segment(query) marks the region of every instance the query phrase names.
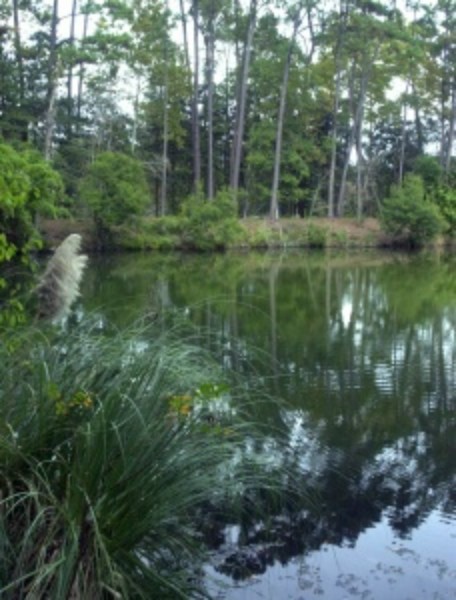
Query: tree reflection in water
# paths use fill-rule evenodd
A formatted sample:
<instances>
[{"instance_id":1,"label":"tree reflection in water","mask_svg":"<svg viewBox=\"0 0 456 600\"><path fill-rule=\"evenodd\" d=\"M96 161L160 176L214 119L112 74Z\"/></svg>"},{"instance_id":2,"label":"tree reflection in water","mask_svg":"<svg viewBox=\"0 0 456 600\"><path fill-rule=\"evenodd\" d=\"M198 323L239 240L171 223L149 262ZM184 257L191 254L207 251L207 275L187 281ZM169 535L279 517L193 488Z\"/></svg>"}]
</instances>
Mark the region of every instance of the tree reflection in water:
<instances>
[{"instance_id":1,"label":"tree reflection in water","mask_svg":"<svg viewBox=\"0 0 456 600\"><path fill-rule=\"evenodd\" d=\"M405 540L434 514L447 522L454 540L456 493L456 261L453 257L344 256L332 258L323 254L292 254L279 257L266 255L166 258L152 256L114 259L108 269L103 261L93 267L87 285L90 291L87 308L103 306L104 318L121 324L152 311L165 322L177 314L197 328L201 342L220 355L222 363L251 378L260 379L270 393L286 400L282 409L274 402L261 405L261 418L272 426L270 436L255 453L271 460L291 477L304 478L307 492L301 499L283 499L281 508L267 515L245 510L238 522L227 522L221 514L206 513L203 529L212 548L215 569L238 580L265 572L272 564L287 564L294 557L303 557L328 546L355 546L361 535L378 524L388 527L399 540ZM280 454L273 433L278 427L288 438L288 452ZM262 499L250 497L246 499L250 508ZM119 311L119 297L129 308ZM103 277L97 277L97 268L103 270Z\"/></svg>"}]
</instances>

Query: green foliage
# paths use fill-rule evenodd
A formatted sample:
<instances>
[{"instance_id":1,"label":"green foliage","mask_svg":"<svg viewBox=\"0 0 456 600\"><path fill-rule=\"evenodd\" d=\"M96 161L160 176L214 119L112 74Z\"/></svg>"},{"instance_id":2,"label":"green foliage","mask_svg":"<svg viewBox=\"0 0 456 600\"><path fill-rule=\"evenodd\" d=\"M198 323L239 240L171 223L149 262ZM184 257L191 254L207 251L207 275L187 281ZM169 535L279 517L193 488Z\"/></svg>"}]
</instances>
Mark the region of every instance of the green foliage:
<instances>
[{"instance_id":1,"label":"green foliage","mask_svg":"<svg viewBox=\"0 0 456 600\"><path fill-rule=\"evenodd\" d=\"M77 199L81 180L86 175L90 162L90 154L87 150L87 141L83 139L81 140L72 140L65 144L61 145L54 158L54 165L61 175L64 183L66 192L73 202Z\"/></svg>"},{"instance_id":2,"label":"green foliage","mask_svg":"<svg viewBox=\"0 0 456 600\"><path fill-rule=\"evenodd\" d=\"M63 195L63 186L60 176L44 161L39 153L28 149L23 152L18 151L6 144L0 144L0 263L10 259L18 253L25 254L29 249L39 246L39 239L34 223L36 216L40 214L47 215L54 215L57 206Z\"/></svg>"},{"instance_id":3,"label":"green foliage","mask_svg":"<svg viewBox=\"0 0 456 600\"><path fill-rule=\"evenodd\" d=\"M432 189L438 186L442 177L443 171L438 159L432 156L422 155L415 159L413 166L413 173L421 177L424 183L426 190Z\"/></svg>"},{"instance_id":4,"label":"green foliage","mask_svg":"<svg viewBox=\"0 0 456 600\"><path fill-rule=\"evenodd\" d=\"M223 249L233 243L241 237L242 233L238 220L236 204L229 190L219 191L213 201L206 201L201 194L192 195L182 204L181 214L185 222L185 228L183 234L183 245L189 248L200 250Z\"/></svg>"},{"instance_id":5,"label":"green foliage","mask_svg":"<svg viewBox=\"0 0 456 600\"><path fill-rule=\"evenodd\" d=\"M446 224L445 232L453 237L456 236L456 187L439 186L436 190L433 191L433 199L439 210L445 220Z\"/></svg>"},{"instance_id":6,"label":"green foliage","mask_svg":"<svg viewBox=\"0 0 456 600\"><path fill-rule=\"evenodd\" d=\"M328 240L328 232L326 228L316 225L310 222L307 229L307 238L309 246L315 248L322 248L326 247Z\"/></svg>"},{"instance_id":7,"label":"green foliage","mask_svg":"<svg viewBox=\"0 0 456 600\"><path fill-rule=\"evenodd\" d=\"M391 194L385 201L382 208L381 219L383 229L388 233L412 246L420 246L434 239L444 229L444 220L437 207L425 198L425 191L422 178L416 175L406 175L402 186L392 186Z\"/></svg>"},{"instance_id":8,"label":"green foliage","mask_svg":"<svg viewBox=\"0 0 456 600\"><path fill-rule=\"evenodd\" d=\"M63 182L61 176L48 163L44 161L39 153L35 150L28 149L22 155L27 164L27 172L30 182L30 188L28 202L28 207L32 214L38 213L43 216L52 217L57 216L59 207L62 202L64 194Z\"/></svg>"},{"instance_id":9,"label":"green foliage","mask_svg":"<svg viewBox=\"0 0 456 600\"><path fill-rule=\"evenodd\" d=\"M338 246L345 247L349 246L349 237L347 232L343 230L339 231L336 231L331 234L332 241Z\"/></svg>"},{"instance_id":10,"label":"green foliage","mask_svg":"<svg viewBox=\"0 0 456 600\"><path fill-rule=\"evenodd\" d=\"M81 183L80 192L82 199L91 209L96 223L100 229L109 229L114 226L127 222L131 222L132 218L143 213L150 202L149 190L143 166L141 162L125 154L110 152L104 152L98 156L90 167L86 176Z\"/></svg>"},{"instance_id":11,"label":"green foliage","mask_svg":"<svg viewBox=\"0 0 456 600\"><path fill-rule=\"evenodd\" d=\"M101 599L107 597L137 598L200 597L199 583L187 575L198 566L202 546L194 527L196 511L204 504L227 508L247 486L261 485L271 489L270 476L252 469L243 459L245 435L255 436L253 424L245 422L246 399L234 408L234 396L214 362L200 350L150 329L135 329L113 336L95 335L90 330L55 334L51 340L34 330L12 336L14 343L0 346L0 491L2 500L0 512L0 540L3 555L0 567L0 593L5 600L22 597L77 598Z\"/></svg>"},{"instance_id":12,"label":"green foliage","mask_svg":"<svg viewBox=\"0 0 456 600\"><path fill-rule=\"evenodd\" d=\"M182 244L181 239L183 231L185 227L185 220L177 216L165 216L163 217L146 217L136 222L134 227L122 226L115 228L114 233L114 240L116 245L122 248L130 250L167 250L180 248Z\"/></svg>"},{"instance_id":13,"label":"green foliage","mask_svg":"<svg viewBox=\"0 0 456 600\"><path fill-rule=\"evenodd\" d=\"M13 245L9 244L6 235L2 233L0 236L0 263L9 261L14 255L15 249Z\"/></svg>"}]
</instances>

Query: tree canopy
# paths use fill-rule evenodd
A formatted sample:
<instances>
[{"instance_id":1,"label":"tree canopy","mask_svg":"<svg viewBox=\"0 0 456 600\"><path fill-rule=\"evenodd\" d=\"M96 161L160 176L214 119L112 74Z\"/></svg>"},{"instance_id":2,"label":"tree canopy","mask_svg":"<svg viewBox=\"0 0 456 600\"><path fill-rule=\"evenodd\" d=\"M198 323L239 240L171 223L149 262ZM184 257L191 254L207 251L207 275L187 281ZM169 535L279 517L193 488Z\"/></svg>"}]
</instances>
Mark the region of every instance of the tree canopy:
<instances>
[{"instance_id":1,"label":"tree canopy","mask_svg":"<svg viewBox=\"0 0 456 600\"><path fill-rule=\"evenodd\" d=\"M393 185L401 185L406 175L415 172L425 178L438 176L436 186L454 189L454 146L456 114L456 29L454 0L419 1L405 7L392 0L343 0L327 3L305 0L276 1L180 0L179 4L155 0L31 0L27 2L0 0L0 135L7 144L28 143L59 171L75 213L80 207L80 181L92 177L99 156L109 151L141 162L147 180L150 210L155 215L177 214L184 199L201 190L210 201L223 189L231 186L242 214L356 216L375 215Z\"/></svg>"}]
</instances>

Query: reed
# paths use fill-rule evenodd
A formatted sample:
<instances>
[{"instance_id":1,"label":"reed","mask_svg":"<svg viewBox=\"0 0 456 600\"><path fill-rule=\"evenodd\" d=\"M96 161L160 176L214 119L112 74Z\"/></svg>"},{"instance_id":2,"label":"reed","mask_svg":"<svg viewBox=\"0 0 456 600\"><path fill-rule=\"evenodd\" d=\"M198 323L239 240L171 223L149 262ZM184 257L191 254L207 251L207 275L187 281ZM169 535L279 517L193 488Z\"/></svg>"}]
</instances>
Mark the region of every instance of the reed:
<instances>
[{"instance_id":1,"label":"reed","mask_svg":"<svg viewBox=\"0 0 456 600\"><path fill-rule=\"evenodd\" d=\"M205 595L197 566L203 547L195 525L195 513L202 505L233 506L244 490L256 485L271 486L266 476L242 460L246 438L254 436L254 427L245 417L248 401L236 402L215 362L199 349L168 335L158 336L154 330L141 329L109 336L96 334L94 330L59 331L50 339L37 332L26 331L11 352L6 345L1 348L0 437L0 593L3 598L138 598L197 597Z\"/></svg>"},{"instance_id":2,"label":"reed","mask_svg":"<svg viewBox=\"0 0 456 600\"><path fill-rule=\"evenodd\" d=\"M0 348L0 572L0 596L6 600L46 598L60 600L123 598L161 599L206 597L200 567L205 548L195 522L209 505L226 513L231 509L237 511L254 489L275 493L277 488L269 469L259 468L252 448L261 447L261 435L252 418L259 406L250 386L241 385L178 329L160 333L153 325L141 325L119 332L102 332L86 318L83 324L56 328L36 323L36 328L16 329ZM39 314L54 321L63 319L77 295L87 258L79 254L80 236L70 235L55 252L36 290L40 305Z\"/></svg>"},{"instance_id":3,"label":"reed","mask_svg":"<svg viewBox=\"0 0 456 600\"><path fill-rule=\"evenodd\" d=\"M38 301L37 314L39 318L46 318L55 322L63 319L68 313L72 305L79 294L80 283L87 263L87 256L80 254L82 240L80 234L70 234L56 249L45 270L35 290Z\"/></svg>"}]
</instances>

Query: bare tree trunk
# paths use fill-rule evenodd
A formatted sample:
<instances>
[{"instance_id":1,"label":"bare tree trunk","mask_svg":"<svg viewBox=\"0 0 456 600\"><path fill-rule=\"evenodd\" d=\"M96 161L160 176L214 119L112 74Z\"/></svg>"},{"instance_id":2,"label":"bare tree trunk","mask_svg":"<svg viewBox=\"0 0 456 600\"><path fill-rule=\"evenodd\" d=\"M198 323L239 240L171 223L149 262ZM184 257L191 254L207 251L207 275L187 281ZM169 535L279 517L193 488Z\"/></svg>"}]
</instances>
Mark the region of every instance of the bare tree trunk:
<instances>
[{"instance_id":1,"label":"bare tree trunk","mask_svg":"<svg viewBox=\"0 0 456 600\"><path fill-rule=\"evenodd\" d=\"M224 185L228 185L230 174L230 153L229 136L232 122L230 112L230 105L231 99L229 79L230 68L229 57L226 55L225 76L225 124L226 142L223 149L223 181Z\"/></svg>"},{"instance_id":2,"label":"bare tree trunk","mask_svg":"<svg viewBox=\"0 0 456 600\"><path fill-rule=\"evenodd\" d=\"M168 43L167 34L165 34L164 41L164 55L165 77L163 93L163 138L162 161L161 194L160 192L160 216L165 216L167 209L167 182L168 160L168 139L169 135L168 94L169 77L168 68ZM168 10L168 0L165 0L165 9Z\"/></svg>"},{"instance_id":3,"label":"bare tree trunk","mask_svg":"<svg viewBox=\"0 0 456 600\"><path fill-rule=\"evenodd\" d=\"M403 106L403 110L401 130L401 144L399 166L398 182L400 186L403 182L404 166L405 158L406 136L406 124L407 110L406 97L408 93L408 89L409 85L408 80L407 82Z\"/></svg>"},{"instance_id":4,"label":"bare tree trunk","mask_svg":"<svg viewBox=\"0 0 456 600\"><path fill-rule=\"evenodd\" d=\"M85 66L83 61L81 61L79 70L78 79L77 105L77 132L80 132L81 119L82 101L83 87L85 72ZM82 42L83 44L88 34L89 16L89 11L84 14L83 30L82 35Z\"/></svg>"},{"instance_id":5,"label":"bare tree trunk","mask_svg":"<svg viewBox=\"0 0 456 600\"><path fill-rule=\"evenodd\" d=\"M442 80L442 86L440 102L440 163L443 167L445 160L445 110L444 87L444 83Z\"/></svg>"},{"instance_id":6,"label":"bare tree trunk","mask_svg":"<svg viewBox=\"0 0 456 600\"><path fill-rule=\"evenodd\" d=\"M362 123L360 123L357 129L356 141L357 161L357 181L356 185L357 207L357 219L360 220L362 219L364 203L363 200L364 189L362 185L362 181L364 165L364 162L362 150Z\"/></svg>"},{"instance_id":7,"label":"bare tree trunk","mask_svg":"<svg viewBox=\"0 0 456 600\"><path fill-rule=\"evenodd\" d=\"M214 112L213 108L214 90L214 65L215 45L214 22L214 6L212 1L210 7L210 11L208 23L208 32L206 37L207 59L207 86L208 90L207 107L208 137L207 177L207 196L208 200L214 199L214 139L213 128Z\"/></svg>"},{"instance_id":8,"label":"bare tree trunk","mask_svg":"<svg viewBox=\"0 0 456 600\"><path fill-rule=\"evenodd\" d=\"M21 30L19 14L19 0L13 0L13 9L14 31L14 43L16 59L18 67L19 81L19 96L20 106L22 107L24 103L25 93L25 83L24 74L23 57L21 37Z\"/></svg>"},{"instance_id":9,"label":"bare tree trunk","mask_svg":"<svg viewBox=\"0 0 456 600\"><path fill-rule=\"evenodd\" d=\"M185 62L188 73L190 73L190 64L189 45L188 41L187 20L183 0L179 0L180 6L180 13L182 25L183 38L184 44L184 50Z\"/></svg>"},{"instance_id":10,"label":"bare tree trunk","mask_svg":"<svg viewBox=\"0 0 456 600\"><path fill-rule=\"evenodd\" d=\"M415 107L414 106L415 114L415 125L417 138L417 142L419 154L422 154L424 151L424 138L422 122L420 112L419 106L419 102L417 99L417 93L414 85L412 89L414 97Z\"/></svg>"},{"instance_id":11,"label":"bare tree trunk","mask_svg":"<svg viewBox=\"0 0 456 600\"><path fill-rule=\"evenodd\" d=\"M336 170L337 148L338 119L338 115L340 98L341 72L337 69L336 79L335 95L333 113L333 124L331 136L331 155L328 190L328 217L332 219L335 215L335 174Z\"/></svg>"},{"instance_id":12,"label":"bare tree trunk","mask_svg":"<svg viewBox=\"0 0 456 600\"><path fill-rule=\"evenodd\" d=\"M68 119L67 132L68 137L71 137L72 131L73 102L73 59L70 59L67 78L67 115ZM75 25L77 10L77 6L78 0L73 0L71 14L69 44L72 49L74 47L75 37Z\"/></svg>"},{"instance_id":13,"label":"bare tree trunk","mask_svg":"<svg viewBox=\"0 0 456 600\"><path fill-rule=\"evenodd\" d=\"M257 5L257 0L251 0L250 4L249 21L243 56L242 73L239 84L239 93L236 114L232 154L230 181L230 185L236 197L239 187L241 158L242 156L242 149L245 121L248 80L254 32L256 27Z\"/></svg>"},{"instance_id":14,"label":"bare tree trunk","mask_svg":"<svg viewBox=\"0 0 456 600\"><path fill-rule=\"evenodd\" d=\"M289 77L289 73L292 55L296 40L297 33L301 23L301 14L302 6L300 6L296 13L293 25L293 30L284 67L283 78L280 94L279 111L278 116L275 145L274 167L270 206L270 218L276 221L279 217L278 193L280 174L280 168L282 149L283 128Z\"/></svg>"},{"instance_id":15,"label":"bare tree trunk","mask_svg":"<svg viewBox=\"0 0 456 600\"><path fill-rule=\"evenodd\" d=\"M193 12L194 34L194 71L193 92L192 115L192 129L193 163L194 190L197 191L200 185L201 177L201 161L200 138L198 107L199 91L199 0L193 0Z\"/></svg>"},{"instance_id":16,"label":"bare tree trunk","mask_svg":"<svg viewBox=\"0 0 456 600\"><path fill-rule=\"evenodd\" d=\"M338 116L341 91L341 58L343 39L343 34L345 27L346 10L344 12L343 0L340 0L340 16L335 54L335 67L336 73L334 102L333 109L333 120L331 136L331 154L328 189L328 217L332 219L335 215L335 179L337 155Z\"/></svg>"},{"instance_id":17,"label":"bare tree trunk","mask_svg":"<svg viewBox=\"0 0 456 600\"><path fill-rule=\"evenodd\" d=\"M450 113L449 126L448 137L444 167L445 174L449 175L451 167L452 151L454 142L456 122L456 81L453 81L452 90L451 112Z\"/></svg>"},{"instance_id":18,"label":"bare tree trunk","mask_svg":"<svg viewBox=\"0 0 456 600\"><path fill-rule=\"evenodd\" d=\"M141 90L141 77L138 73L136 81L136 89L133 107L133 119L131 141L131 152L133 156L136 150L137 142L138 119L139 107L139 101Z\"/></svg>"},{"instance_id":19,"label":"bare tree trunk","mask_svg":"<svg viewBox=\"0 0 456 600\"><path fill-rule=\"evenodd\" d=\"M44 157L47 161L51 158L53 136L55 121L55 106L57 82L57 34L58 16L59 0L54 0L53 5L53 9L51 21L49 57L48 62L46 107L45 128Z\"/></svg>"},{"instance_id":20,"label":"bare tree trunk","mask_svg":"<svg viewBox=\"0 0 456 600\"><path fill-rule=\"evenodd\" d=\"M46 115L45 132L44 153L44 157L48 162L51 158L52 152L52 146L53 134L55 122L55 111L56 89L56 84L52 90Z\"/></svg>"},{"instance_id":21,"label":"bare tree trunk","mask_svg":"<svg viewBox=\"0 0 456 600\"><path fill-rule=\"evenodd\" d=\"M358 135L361 136L361 132L363 119L366 95L368 85L373 64L378 53L378 47L375 51L373 56L369 58L367 56L363 68L358 101L353 121L353 125L350 132L344 164L339 192L338 203L338 215L341 216L342 209L345 199L345 191L351 151L355 140Z\"/></svg>"},{"instance_id":22,"label":"bare tree trunk","mask_svg":"<svg viewBox=\"0 0 456 600\"><path fill-rule=\"evenodd\" d=\"M235 47L236 67L240 69L241 60L241 56L239 40L238 36L236 34L235 39ZM234 0L235 20L235 26L237 31L239 27L239 16L241 11L240 6L240 0Z\"/></svg>"},{"instance_id":23,"label":"bare tree trunk","mask_svg":"<svg viewBox=\"0 0 456 600\"><path fill-rule=\"evenodd\" d=\"M162 161L162 175L160 199L160 216L166 215L167 211L167 182L168 160L168 141L169 135L168 130L169 130L168 107L168 82L166 77L164 89L164 96L163 101L164 101L163 124L163 138Z\"/></svg>"}]
</instances>

